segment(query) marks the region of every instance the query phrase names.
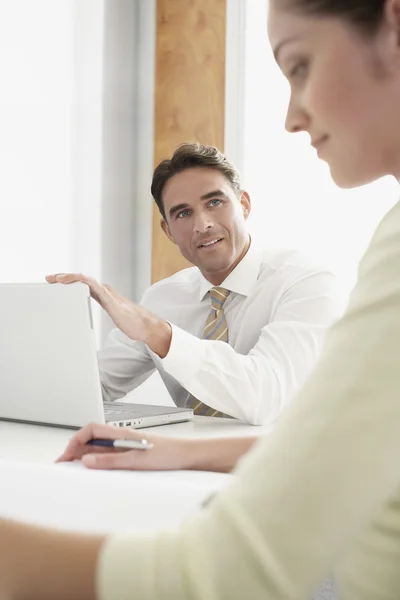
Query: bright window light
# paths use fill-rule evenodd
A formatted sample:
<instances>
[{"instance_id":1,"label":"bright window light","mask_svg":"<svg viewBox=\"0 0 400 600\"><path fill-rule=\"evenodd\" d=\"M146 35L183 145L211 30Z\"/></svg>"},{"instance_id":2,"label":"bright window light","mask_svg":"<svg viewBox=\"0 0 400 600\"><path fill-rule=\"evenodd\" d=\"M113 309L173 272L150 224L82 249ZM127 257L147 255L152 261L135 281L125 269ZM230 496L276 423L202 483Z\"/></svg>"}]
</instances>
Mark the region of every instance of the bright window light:
<instances>
[{"instance_id":1,"label":"bright window light","mask_svg":"<svg viewBox=\"0 0 400 600\"><path fill-rule=\"evenodd\" d=\"M267 36L267 3L250 0L246 2L245 71L245 129L243 184L252 197L253 212L251 219L251 227L254 233L260 235L265 242L276 246L298 248L334 270L339 278L341 300L345 304L356 277L358 263L366 249L373 233L382 217L398 199L398 184L392 179L386 178L362 188L350 190L339 189L332 181L327 165L318 159L307 134L293 135L285 132L284 124L289 95L289 87L280 72L272 56Z\"/></svg>"},{"instance_id":2,"label":"bright window light","mask_svg":"<svg viewBox=\"0 0 400 600\"><path fill-rule=\"evenodd\" d=\"M41 281L46 272L68 268L70 261L70 213L69 208L71 189L71 109L73 49L73 35L71 2L64 0L15 0L0 2L0 71L2 75L0 102L0 161L1 167L0 190L0 282Z\"/></svg>"}]
</instances>

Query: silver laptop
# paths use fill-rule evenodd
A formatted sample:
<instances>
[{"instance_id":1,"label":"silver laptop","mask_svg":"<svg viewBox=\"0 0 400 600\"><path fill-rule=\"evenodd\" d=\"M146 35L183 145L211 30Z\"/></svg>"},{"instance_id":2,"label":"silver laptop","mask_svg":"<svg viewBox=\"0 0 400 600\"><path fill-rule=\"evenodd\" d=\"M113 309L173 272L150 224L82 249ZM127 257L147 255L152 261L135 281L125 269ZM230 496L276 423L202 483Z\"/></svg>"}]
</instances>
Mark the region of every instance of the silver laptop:
<instances>
[{"instance_id":1,"label":"silver laptop","mask_svg":"<svg viewBox=\"0 0 400 600\"><path fill-rule=\"evenodd\" d=\"M0 419L78 428L92 421L136 428L186 421L193 417L193 411L185 408L132 404L121 402L103 403L91 311L91 300L88 286L80 283L64 285L36 284L0 284Z\"/></svg>"}]
</instances>

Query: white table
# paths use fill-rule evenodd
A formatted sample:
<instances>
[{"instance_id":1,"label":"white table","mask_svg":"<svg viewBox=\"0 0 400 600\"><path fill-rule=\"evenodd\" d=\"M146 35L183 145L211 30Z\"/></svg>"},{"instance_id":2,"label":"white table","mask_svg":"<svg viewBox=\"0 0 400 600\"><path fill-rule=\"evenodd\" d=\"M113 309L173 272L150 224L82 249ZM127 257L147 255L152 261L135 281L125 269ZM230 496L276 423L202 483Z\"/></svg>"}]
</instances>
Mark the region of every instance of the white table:
<instances>
[{"instance_id":1,"label":"white table","mask_svg":"<svg viewBox=\"0 0 400 600\"><path fill-rule=\"evenodd\" d=\"M0 421L0 476L2 480L2 488L0 496L0 518L6 516L74 530L114 532L136 531L149 532L165 527L175 527L198 510L202 501L229 483L231 475L207 472L184 471L166 472L94 471L82 469L79 464L65 463L54 465L55 460L65 448L74 431L69 429ZM245 436L265 433L265 428L251 426L235 420L196 416L189 422L150 428L161 435L190 437Z\"/></svg>"},{"instance_id":2,"label":"white table","mask_svg":"<svg viewBox=\"0 0 400 600\"><path fill-rule=\"evenodd\" d=\"M41 463L51 463L64 451L69 439L75 434L74 430L63 428L0 421L0 458ZM145 431L149 430L161 435L184 437L227 437L261 435L267 433L269 428L252 426L236 420L208 417L195 416L193 420L185 423L164 425L140 430Z\"/></svg>"}]
</instances>

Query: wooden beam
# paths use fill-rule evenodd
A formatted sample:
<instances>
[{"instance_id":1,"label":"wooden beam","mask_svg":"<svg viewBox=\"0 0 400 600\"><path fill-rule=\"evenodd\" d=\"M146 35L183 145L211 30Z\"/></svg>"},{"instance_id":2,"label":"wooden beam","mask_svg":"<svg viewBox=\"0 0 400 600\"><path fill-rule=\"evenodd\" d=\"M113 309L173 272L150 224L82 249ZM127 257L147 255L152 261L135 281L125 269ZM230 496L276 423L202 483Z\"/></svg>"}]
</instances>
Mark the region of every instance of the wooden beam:
<instances>
[{"instance_id":1,"label":"wooden beam","mask_svg":"<svg viewBox=\"0 0 400 600\"><path fill-rule=\"evenodd\" d=\"M155 103L155 119L154 160L155 166L164 159L170 157L178 144L188 141L197 141L223 149L224 137L226 0L157 0ZM153 220L152 263L152 278L153 282L166 277L183 268L190 266L182 257L174 245L167 240L160 227L160 215L155 205Z\"/></svg>"}]
</instances>

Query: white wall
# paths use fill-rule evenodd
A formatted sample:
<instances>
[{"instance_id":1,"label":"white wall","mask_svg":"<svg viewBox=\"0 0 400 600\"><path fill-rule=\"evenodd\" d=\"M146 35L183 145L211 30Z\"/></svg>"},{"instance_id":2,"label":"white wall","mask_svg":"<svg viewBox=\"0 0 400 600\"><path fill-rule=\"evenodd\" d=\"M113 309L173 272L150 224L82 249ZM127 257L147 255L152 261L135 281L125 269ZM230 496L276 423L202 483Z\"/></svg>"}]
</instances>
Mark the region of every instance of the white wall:
<instances>
[{"instance_id":1,"label":"white wall","mask_svg":"<svg viewBox=\"0 0 400 600\"><path fill-rule=\"evenodd\" d=\"M75 41L76 56L75 71L78 76L76 91L78 98L74 123L76 130L75 191L73 200L75 220L73 235L74 269L88 273L113 286L122 294L137 300L150 283L152 206L150 187L153 164L153 100L155 21L155 2L151 0L110 0L83 2L76 0L76 13L77 35ZM98 313L100 324L99 340L102 345L113 324L104 312Z\"/></svg>"},{"instance_id":2,"label":"white wall","mask_svg":"<svg viewBox=\"0 0 400 600\"><path fill-rule=\"evenodd\" d=\"M75 117L76 137L76 167L74 203L75 225L73 235L74 269L88 273L113 286L121 293L135 300L139 300L144 290L150 283L151 257L152 199L150 193L150 185L153 168L153 105L155 46L155 0L110 0L83 2L76 0L77 36L75 42L77 62L75 71L79 77L75 90L80 96ZM99 342L102 346L113 324L103 311L97 315L100 322Z\"/></svg>"},{"instance_id":3,"label":"white wall","mask_svg":"<svg viewBox=\"0 0 400 600\"><path fill-rule=\"evenodd\" d=\"M73 0L70 2L73 16L73 78L71 91L72 101L69 125L72 139L71 150L71 192L67 202L67 209L70 214L70 256L68 271L88 274L100 280L102 279L102 238L101 234L102 214L101 200L102 196L103 114L103 59L104 37L104 0ZM102 315L99 307L92 302L96 339L99 345L102 341Z\"/></svg>"},{"instance_id":4,"label":"white wall","mask_svg":"<svg viewBox=\"0 0 400 600\"><path fill-rule=\"evenodd\" d=\"M2 76L2 92L0 96L0 157L2 165L0 215L0 281L42 281L46 273L61 271L84 272L117 287L120 292L137 300L150 282L152 202L149 189L153 167L153 94L155 25L155 1L150 0L16 0L12 2L0 2L0 72ZM100 310L94 310L98 342L102 344L112 324Z\"/></svg>"},{"instance_id":5,"label":"white wall","mask_svg":"<svg viewBox=\"0 0 400 600\"><path fill-rule=\"evenodd\" d=\"M1 167L0 188L0 282L41 281L46 273L69 268L71 257L71 213L69 206L71 187L71 114L73 66L73 23L71 3L65 0L36 0L32 2L24 0L0 3L0 63L1 83L0 106L0 163Z\"/></svg>"}]
</instances>

